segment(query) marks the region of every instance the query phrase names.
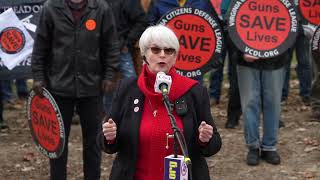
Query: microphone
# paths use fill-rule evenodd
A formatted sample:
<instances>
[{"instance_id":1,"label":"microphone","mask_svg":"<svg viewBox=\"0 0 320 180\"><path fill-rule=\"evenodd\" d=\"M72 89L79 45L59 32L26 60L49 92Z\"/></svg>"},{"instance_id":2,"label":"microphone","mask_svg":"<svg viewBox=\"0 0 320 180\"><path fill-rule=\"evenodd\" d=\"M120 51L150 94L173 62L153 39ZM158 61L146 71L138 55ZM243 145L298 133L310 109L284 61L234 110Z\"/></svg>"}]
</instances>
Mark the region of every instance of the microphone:
<instances>
[{"instance_id":1,"label":"microphone","mask_svg":"<svg viewBox=\"0 0 320 180\"><path fill-rule=\"evenodd\" d=\"M154 86L155 92L162 93L163 95L166 94L166 95L169 94L172 82L171 76L167 75L163 72L158 72L156 76L156 80Z\"/></svg>"},{"instance_id":2,"label":"microphone","mask_svg":"<svg viewBox=\"0 0 320 180\"><path fill-rule=\"evenodd\" d=\"M188 179L188 172L191 174L189 179L192 179L191 164L191 160L190 160L186 146L185 138L178 127L174 115L172 114L173 108L173 104L170 102L168 94L169 94L172 82L171 76L167 75L163 72L158 72L156 76L154 87L155 92L162 93L163 98L163 102L166 108L171 124L172 128L174 132L174 154L169 156L165 157L164 180L179 180ZM178 144L182 151L183 156L177 155L178 151ZM190 168L190 172L189 169L187 169Z\"/></svg>"}]
</instances>

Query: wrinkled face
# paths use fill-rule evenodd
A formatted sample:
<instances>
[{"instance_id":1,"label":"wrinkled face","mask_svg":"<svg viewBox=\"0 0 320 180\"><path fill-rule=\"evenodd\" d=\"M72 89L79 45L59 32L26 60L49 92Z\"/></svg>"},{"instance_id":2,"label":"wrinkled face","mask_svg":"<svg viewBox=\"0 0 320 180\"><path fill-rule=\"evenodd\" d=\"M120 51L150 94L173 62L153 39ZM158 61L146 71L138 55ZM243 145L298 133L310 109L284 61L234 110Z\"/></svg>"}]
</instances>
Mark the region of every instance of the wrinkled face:
<instances>
[{"instance_id":1,"label":"wrinkled face","mask_svg":"<svg viewBox=\"0 0 320 180\"><path fill-rule=\"evenodd\" d=\"M146 55L146 60L149 64L148 67L150 71L156 74L157 73L161 71L167 73L170 69L175 63L176 61L177 53L174 48L160 47L158 46L154 43L152 43L148 49Z\"/></svg>"}]
</instances>

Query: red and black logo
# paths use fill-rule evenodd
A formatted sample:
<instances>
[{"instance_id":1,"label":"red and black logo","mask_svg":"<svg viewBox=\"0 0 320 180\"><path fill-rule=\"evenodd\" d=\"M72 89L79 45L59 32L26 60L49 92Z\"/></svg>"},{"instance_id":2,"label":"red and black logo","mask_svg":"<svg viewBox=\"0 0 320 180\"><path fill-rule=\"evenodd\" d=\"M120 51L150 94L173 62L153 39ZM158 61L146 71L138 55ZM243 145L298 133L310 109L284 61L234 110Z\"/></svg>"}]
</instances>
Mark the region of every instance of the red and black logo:
<instances>
[{"instance_id":1,"label":"red and black logo","mask_svg":"<svg viewBox=\"0 0 320 180\"><path fill-rule=\"evenodd\" d=\"M158 23L162 24L167 26L174 31L177 36L180 43L180 49L175 66L178 72L182 75L188 77L193 77L201 76L205 73L210 70L215 62L216 61L221 58L224 47L224 41L222 31L220 26L219 26L217 17L215 17L204 11L199 9L188 7L184 7L180 8L177 8L167 13L160 19Z\"/></svg>"},{"instance_id":2,"label":"red and black logo","mask_svg":"<svg viewBox=\"0 0 320 180\"><path fill-rule=\"evenodd\" d=\"M0 34L0 48L1 48L3 52L10 54L14 54L19 52L24 48L25 44L25 36L21 30L15 27L8 27L4 29L3 29Z\"/></svg>"},{"instance_id":3,"label":"red and black logo","mask_svg":"<svg viewBox=\"0 0 320 180\"><path fill-rule=\"evenodd\" d=\"M299 8L301 16L307 21L312 24L319 26L320 24L320 0L299 0Z\"/></svg>"},{"instance_id":4,"label":"red and black logo","mask_svg":"<svg viewBox=\"0 0 320 180\"><path fill-rule=\"evenodd\" d=\"M297 33L297 14L291 1L275 0L262 1L260 0L237 0L239 1L234 1L231 7L228 18L228 30L232 40L237 47L243 52L259 58L271 58L279 55L286 51L290 47L292 46L295 41Z\"/></svg>"},{"instance_id":5,"label":"red and black logo","mask_svg":"<svg viewBox=\"0 0 320 180\"><path fill-rule=\"evenodd\" d=\"M313 57L318 66L320 66L320 26L318 26L313 36L312 41L312 47L311 45L312 53Z\"/></svg>"},{"instance_id":6,"label":"red and black logo","mask_svg":"<svg viewBox=\"0 0 320 180\"><path fill-rule=\"evenodd\" d=\"M53 98L48 91L44 89L44 97L42 98L36 95L32 90L28 99L27 109L29 126L31 131L32 136L38 150L46 156L52 159L57 158L62 154L64 148L65 140L65 135L64 126L61 114L58 107Z\"/></svg>"}]
</instances>

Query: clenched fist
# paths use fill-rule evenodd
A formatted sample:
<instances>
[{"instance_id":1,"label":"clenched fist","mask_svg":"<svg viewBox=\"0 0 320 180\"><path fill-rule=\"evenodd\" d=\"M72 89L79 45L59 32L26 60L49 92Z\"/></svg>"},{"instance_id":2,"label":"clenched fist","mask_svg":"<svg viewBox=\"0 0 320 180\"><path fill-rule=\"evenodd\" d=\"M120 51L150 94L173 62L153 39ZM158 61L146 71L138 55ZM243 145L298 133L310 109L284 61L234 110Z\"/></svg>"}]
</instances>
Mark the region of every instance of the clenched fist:
<instances>
[{"instance_id":1,"label":"clenched fist","mask_svg":"<svg viewBox=\"0 0 320 180\"><path fill-rule=\"evenodd\" d=\"M116 138L117 128L117 127L114 121L110 118L109 119L109 120L102 125L102 127L103 133L106 139L106 140L111 141L115 139Z\"/></svg>"},{"instance_id":2,"label":"clenched fist","mask_svg":"<svg viewBox=\"0 0 320 180\"><path fill-rule=\"evenodd\" d=\"M207 122L203 121L202 121L198 129L199 131L199 140L204 143L205 143L209 142L212 137L213 133L213 127L210 125L205 123Z\"/></svg>"}]
</instances>

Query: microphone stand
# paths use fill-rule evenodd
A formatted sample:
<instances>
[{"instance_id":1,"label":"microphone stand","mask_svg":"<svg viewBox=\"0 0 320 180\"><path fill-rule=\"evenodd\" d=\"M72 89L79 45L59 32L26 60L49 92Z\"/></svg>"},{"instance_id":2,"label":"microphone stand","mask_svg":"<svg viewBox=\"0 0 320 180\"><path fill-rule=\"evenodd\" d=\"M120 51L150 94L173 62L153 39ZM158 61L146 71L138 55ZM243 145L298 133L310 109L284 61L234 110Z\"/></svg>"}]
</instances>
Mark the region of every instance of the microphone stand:
<instances>
[{"instance_id":1,"label":"microphone stand","mask_svg":"<svg viewBox=\"0 0 320 180\"><path fill-rule=\"evenodd\" d=\"M163 97L163 102L166 108L171 124L172 128L174 132L174 157L177 158L178 150L177 142L181 149L182 153L184 157L184 161L186 164L188 168L189 175L189 179L192 180L192 164L190 159L189 156L186 144L185 139L183 135L177 125L176 120L172 113L173 109L173 104L171 103L170 102L167 91L165 89L161 89Z\"/></svg>"}]
</instances>

